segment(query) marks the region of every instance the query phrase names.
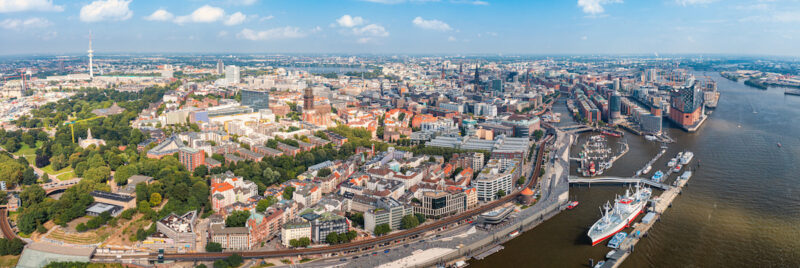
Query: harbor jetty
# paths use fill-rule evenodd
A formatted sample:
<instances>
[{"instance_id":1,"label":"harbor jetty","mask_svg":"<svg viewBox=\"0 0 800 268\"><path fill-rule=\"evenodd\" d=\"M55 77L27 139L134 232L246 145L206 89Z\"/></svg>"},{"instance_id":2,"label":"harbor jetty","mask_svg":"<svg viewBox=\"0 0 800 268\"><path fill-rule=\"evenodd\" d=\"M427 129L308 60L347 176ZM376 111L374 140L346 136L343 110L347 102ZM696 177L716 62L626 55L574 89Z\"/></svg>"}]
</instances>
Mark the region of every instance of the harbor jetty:
<instances>
[{"instance_id":1,"label":"harbor jetty","mask_svg":"<svg viewBox=\"0 0 800 268\"><path fill-rule=\"evenodd\" d=\"M620 266L624 260L634 252L635 245L644 237L663 214L672 204L676 197L680 194L682 190L687 184L691 176L681 176L659 196L651 200L651 204L647 215L653 215L651 219L634 224L629 236L622 242L616 252L610 256L601 267L606 268L616 268ZM695 168L698 167L696 163Z\"/></svg>"}]
</instances>

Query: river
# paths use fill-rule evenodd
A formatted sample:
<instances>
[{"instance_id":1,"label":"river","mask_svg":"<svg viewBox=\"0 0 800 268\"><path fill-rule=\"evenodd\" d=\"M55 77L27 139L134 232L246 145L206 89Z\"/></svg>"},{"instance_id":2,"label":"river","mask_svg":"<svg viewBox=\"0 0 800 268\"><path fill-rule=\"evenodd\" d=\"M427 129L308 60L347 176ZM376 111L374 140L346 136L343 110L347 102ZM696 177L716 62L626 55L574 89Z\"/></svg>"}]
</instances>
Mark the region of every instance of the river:
<instances>
[{"instance_id":1,"label":"river","mask_svg":"<svg viewBox=\"0 0 800 268\"><path fill-rule=\"evenodd\" d=\"M717 108L697 133L688 133L672 127L665 131L678 142L671 144L666 154L653 165L653 170L666 169L665 163L678 152L687 150L695 152L693 163L701 162L688 185L646 237L638 243L633 253L621 267L800 267L800 97L784 95L784 88L772 87L768 90L761 90L722 78L716 73L705 73L717 82L721 97ZM594 185L590 188L584 186L570 188L571 199L580 201L580 206L573 210L567 210L504 245L505 249L481 261L470 261L470 267L588 267L590 258L600 262L610 249L603 243L592 247L586 235L587 230L600 216L599 206L625 191L623 187ZM605 175L631 176L658 152L659 144L646 141L641 137L629 134L623 137L632 149L616 163ZM563 114L562 121L569 121L565 108L555 108ZM574 146L571 154L577 154Z\"/></svg>"}]
</instances>

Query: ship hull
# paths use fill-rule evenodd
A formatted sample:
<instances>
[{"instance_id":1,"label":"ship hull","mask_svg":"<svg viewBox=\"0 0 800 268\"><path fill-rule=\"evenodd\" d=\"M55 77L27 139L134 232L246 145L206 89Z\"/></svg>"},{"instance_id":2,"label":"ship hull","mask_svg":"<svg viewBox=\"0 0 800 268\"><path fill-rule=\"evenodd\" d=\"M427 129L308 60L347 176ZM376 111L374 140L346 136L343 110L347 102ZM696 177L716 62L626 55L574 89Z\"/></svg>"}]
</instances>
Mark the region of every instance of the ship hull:
<instances>
[{"instance_id":1,"label":"ship hull","mask_svg":"<svg viewBox=\"0 0 800 268\"><path fill-rule=\"evenodd\" d=\"M621 224L615 228L613 228L614 231L603 235L601 238L596 239L591 237L589 238L592 238L592 246L594 246L602 242L611 237L625 228L629 226L632 221L644 210L644 206L643 206L635 213L631 213L632 216L624 221L625 224Z\"/></svg>"}]
</instances>

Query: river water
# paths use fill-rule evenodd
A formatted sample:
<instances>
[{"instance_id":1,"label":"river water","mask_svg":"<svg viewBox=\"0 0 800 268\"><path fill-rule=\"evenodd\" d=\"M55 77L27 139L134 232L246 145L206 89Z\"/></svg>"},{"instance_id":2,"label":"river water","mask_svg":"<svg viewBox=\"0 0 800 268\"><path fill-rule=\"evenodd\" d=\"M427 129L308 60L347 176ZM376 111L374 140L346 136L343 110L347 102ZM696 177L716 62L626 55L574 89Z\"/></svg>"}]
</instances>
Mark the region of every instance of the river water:
<instances>
[{"instance_id":1,"label":"river water","mask_svg":"<svg viewBox=\"0 0 800 268\"><path fill-rule=\"evenodd\" d=\"M689 150L696 154L691 166L700 163L688 185L646 237L638 243L633 253L621 267L800 267L800 97L784 95L784 88L756 89L725 79L714 73L705 73L717 82L721 97L717 108L697 133L690 133L674 128L667 130L670 136L676 139L662 158L654 164L651 173L659 169L666 170L666 162L680 151ZM588 267L590 258L600 262L610 249L603 243L592 247L586 235L587 230L600 216L600 205L625 192L622 186L570 187L570 199L581 201L579 208L565 211L505 244L505 249L481 261L471 261L470 267ZM657 153L660 145L629 134L623 137L632 149L603 175L631 176ZM563 113L562 121L569 120L565 108L554 108ZM571 154L577 154L575 145ZM678 175L673 174L668 182Z\"/></svg>"}]
</instances>

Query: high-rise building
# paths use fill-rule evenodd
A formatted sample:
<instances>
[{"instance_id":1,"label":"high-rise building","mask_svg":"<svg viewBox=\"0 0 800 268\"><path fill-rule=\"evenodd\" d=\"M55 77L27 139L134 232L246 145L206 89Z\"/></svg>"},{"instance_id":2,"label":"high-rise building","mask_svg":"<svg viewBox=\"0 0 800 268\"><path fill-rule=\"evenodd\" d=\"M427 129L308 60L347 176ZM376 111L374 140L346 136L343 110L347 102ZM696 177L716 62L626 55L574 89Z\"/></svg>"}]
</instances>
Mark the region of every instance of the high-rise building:
<instances>
[{"instance_id":1,"label":"high-rise building","mask_svg":"<svg viewBox=\"0 0 800 268\"><path fill-rule=\"evenodd\" d=\"M236 84L240 82L240 68L237 66L232 65L230 66L226 66L225 69L225 80L227 85L231 85Z\"/></svg>"},{"instance_id":2,"label":"high-rise building","mask_svg":"<svg viewBox=\"0 0 800 268\"><path fill-rule=\"evenodd\" d=\"M306 111L310 111L314 109L314 97L313 90L311 87L307 87L304 91L303 99L304 101L303 106L303 110Z\"/></svg>"},{"instance_id":3,"label":"high-rise building","mask_svg":"<svg viewBox=\"0 0 800 268\"><path fill-rule=\"evenodd\" d=\"M609 113L611 123L616 123L620 118L621 120L621 97L619 93L615 91L611 97L610 100L609 105L610 115Z\"/></svg>"},{"instance_id":4,"label":"high-rise building","mask_svg":"<svg viewBox=\"0 0 800 268\"><path fill-rule=\"evenodd\" d=\"M249 107L256 111L269 108L269 92L262 90L241 90L241 104Z\"/></svg>"},{"instance_id":5,"label":"high-rise building","mask_svg":"<svg viewBox=\"0 0 800 268\"><path fill-rule=\"evenodd\" d=\"M180 162L185 166L187 170L192 171L199 166L205 164L205 154L203 150L187 147L181 147L179 150L179 154Z\"/></svg>"},{"instance_id":6,"label":"high-rise building","mask_svg":"<svg viewBox=\"0 0 800 268\"><path fill-rule=\"evenodd\" d=\"M620 80L619 78L615 78L613 81L613 90L615 91L619 91L620 89Z\"/></svg>"},{"instance_id":7,"label":"high-rise building","mask_svg":"<svg viewBox=\"0 0 800 268\"><path fill-rule=\"evenodd\" d=\"M695 85L689 86L681 87L676 90L672 91L670 104L669 118L676 123L683 126L690 126L696 124L701 119L704 105L704 94L700 88Z\"/></svg>"},{"instance_id":8,"label":"high-rise building","mask_svg":"<svg viewBox=\"0 0 800 268\"><path fill-rule=\"evenodd\" d=\"M495 91L502 92L503 90L503 85L502 80L498 79L494 79L493 81L492 79L492 90Z\"/></svg>"},{"instance_id":9,"label":"high-rise building","mask_svg":"<svg viewBox=\"0 0 800 268\"><path fill-rule=\"evenodd\" d=\"M217 64L217 74L223 74L224 70L224 64L222 60L220 59L218 59Z\"/></svg>"}]
</instances>

